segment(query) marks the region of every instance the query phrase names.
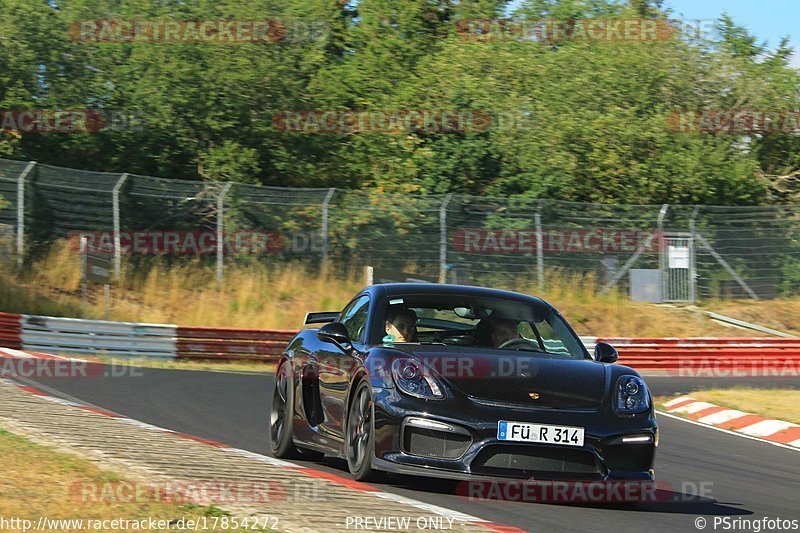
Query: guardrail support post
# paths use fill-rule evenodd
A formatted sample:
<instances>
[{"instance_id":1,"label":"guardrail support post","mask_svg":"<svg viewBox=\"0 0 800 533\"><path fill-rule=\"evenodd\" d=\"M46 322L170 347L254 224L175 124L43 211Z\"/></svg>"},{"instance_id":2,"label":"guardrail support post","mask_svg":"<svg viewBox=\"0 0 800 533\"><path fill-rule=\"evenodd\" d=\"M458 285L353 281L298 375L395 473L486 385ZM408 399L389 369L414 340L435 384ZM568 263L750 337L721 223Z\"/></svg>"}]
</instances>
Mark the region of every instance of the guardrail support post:
<instances>
[{"instance_id":1,"label":"guardrail support post","mask_svg":"<svg viewBox=\"0 0 800 533\"><path fill-rule=\"evenodd\" d=\"M452 197L453 193L448 193L445 197L440 208L440 237L439 241L440 255L440 262L439 283L445 284L447 280L447 249L448 245L447 240L447 207Z\"/></svg>"},{"instance_id":2,"label":"guardrail support post","mask_svg":"<svg viewBox=\"0 0 800 533\"><path fill-rule=\"evenodd\" d=\"M218 282L221 282L223 278L224 242L224 199L233 184L232 182L227 182L223 187L217 199L217 236L216 234L217 269L216 278Z\"/></svg>"},{"instance_id":3,"label":"guardrail support post","mask_svg":"<svg viewBox=\"0 0 800 533\"><path fill-rule=\"evenodd\" d=\"M113 224L114 267L115 278L119 279L121 272L121 249L120 226L120 216L119 193L129 175L128 173L123 173L113 189L112 194Z\"/></svg>"},{"instance_id":4,"label":"guardrail support post","mask_svg":"<svg viewBox=\"0 0 800 533\"><path fill-rule=\"evenodd\" d=\"M27 177L32 171L37 163L31 160L19 175L17 183L17 233L16 237L17 255L17 264L20 269L23 265L24 259L24 242L25 220L24 216L25 206L25 181Z\"/></svg>"},{"instance_id":5,"label":"guardrail support post","mask_svg":"<svg viewBox=\"0 0 800 533\"><path fill-rule=\"evenodd\" d=\"M321 224L322 250L322 268L323 274L327 274L329 254L329 206L336 190L335 188L330 188L322 204L322 220Z\"/></svg>"}]
</instances>

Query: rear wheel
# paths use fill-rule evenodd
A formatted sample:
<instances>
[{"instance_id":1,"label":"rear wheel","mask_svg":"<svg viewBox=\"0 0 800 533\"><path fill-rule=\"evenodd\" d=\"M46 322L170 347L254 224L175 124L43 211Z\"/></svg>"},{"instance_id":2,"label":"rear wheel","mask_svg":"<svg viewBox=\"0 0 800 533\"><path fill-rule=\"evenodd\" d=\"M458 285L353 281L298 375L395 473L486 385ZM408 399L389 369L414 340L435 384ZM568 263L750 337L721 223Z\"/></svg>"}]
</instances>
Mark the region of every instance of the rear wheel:
<instances>
[{"instance_id":1,"label":"rear wheel","mask_svg":"<svg viewBox=\"0 0 800 533\"><path fill-rule=\"evenodd\" d=\"M359 481L363 481L375 478L377 473L372 467L372 459L374 452L373 406L370 389L368 382L364 381L357 386L354 398L351 404L347 420L345 448L348 467L354 478Z\"/></svg>"},{"instance_id":2,"label":"rear wheel","mask_svg":"<svg viewBox=\"0 0 800 533\"><path fill-rule=\"evenodd\" d=\"M294 395L293 391L294 387L291 372L290 364L284 363L277 372L270 410L270 438L271 452L275 457L284 458L296 457L297 452L292 440L292 420Z\"/></svg>"},{"instance_id":3,"label":"rear wheel","mask_svg":"<svg viewBox=\"0 0 800 533\"><path fill-rule=\"evenodd\" d=\"M325 455L319 452L296 447L293 442L292 427L292 422L294 410L294 386L290 363L284 363L276 374L276 378L270 410L270 443L272 454L279 458L301 458L307 460L316 460L320 459Z\"/></svg>"}]
</instances>

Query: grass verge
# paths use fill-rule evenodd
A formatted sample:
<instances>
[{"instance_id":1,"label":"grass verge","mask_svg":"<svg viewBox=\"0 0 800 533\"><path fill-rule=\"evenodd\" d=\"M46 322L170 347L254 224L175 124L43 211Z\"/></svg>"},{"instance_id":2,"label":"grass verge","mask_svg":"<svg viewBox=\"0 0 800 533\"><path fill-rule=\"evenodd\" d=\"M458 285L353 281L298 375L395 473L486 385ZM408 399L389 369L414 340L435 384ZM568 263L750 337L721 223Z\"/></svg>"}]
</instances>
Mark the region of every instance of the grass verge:
<instances>
[{"instance_id":1,"label":"grass verge","mask_svg":"<svg viewBox=\"0 0 800 533\"><path fill-rule=\"evenodd\" d=\"M82 501L80 494L74 490L74 483L112 483L125 481L115 473L101 469L89 462L69 454L59 452L52 448L36 444L0 428L0 454L2 458L3 474L0 478L0 516L5 519L16 518L32 520L34 527L41 516L54 520L84 519L84 527L80 528L75 524L51 524L45 531L85 531L89 520L112 520L116 519L137 520L152 518L168 520L191 519L230 516L223 510L214 506L202 506L195 504L166 503L151 501L130 501L137 498L123 498L116 501ZM175 531L180 529L144 529L148 531ZM11 525L3 530L22 530ZM245 531L245 529L228 529L224 531Z\"/></svg>"},{"instance_id":2,"label":"grass verge","mask_svg":"<svg viewBox=\"0 0 800 533\"><path fill-rule=\"evenodd\" d=\"M110 320L188 325L292 329L299 328L306 312L340 310L364 285L363 268L348 265L332 266L326 275L303 263L284 263L276 265L233 263L226 265L224 283L216 283L214 265L201 258L182 258L177 261L156 257L140 262L138 266L128 259L124 260L122 281L112 286L112 300L108 315ZM605 336L759 336L754 332L726 327L713 322L701 314L674 307L630 302L626 294L613 291L606 294L599 294L596 280L590 275L575 275L556 270L547 270L545 288L540 291L534 280L522 275L515 281L503 279L485 281L491 286L541 296L559 308L580 334ZM0 311L74 317L81 316L80 257L74 250L65 244L57 244L22 273L18 273L10 266L0 267ZM105 315L101 287L91 287L89 295L88 317L98 319ZM800 300L785 302L789 309L800 308Z\"/></svg>"},{"instance_id":3,"label":"grass verge","mask_svg":"<svg viewBox=\"0 0 800 533\"><path fill-rule=\"evenodd\" d=\"M725 389L714 389L690 392L690 396L699 400L757 415L800 424L800 390L788 389L759 389L740 387ZM657 405L665 410L663 403L671 399L667 397L656 398Z\"/></svg>"}]
</instances>

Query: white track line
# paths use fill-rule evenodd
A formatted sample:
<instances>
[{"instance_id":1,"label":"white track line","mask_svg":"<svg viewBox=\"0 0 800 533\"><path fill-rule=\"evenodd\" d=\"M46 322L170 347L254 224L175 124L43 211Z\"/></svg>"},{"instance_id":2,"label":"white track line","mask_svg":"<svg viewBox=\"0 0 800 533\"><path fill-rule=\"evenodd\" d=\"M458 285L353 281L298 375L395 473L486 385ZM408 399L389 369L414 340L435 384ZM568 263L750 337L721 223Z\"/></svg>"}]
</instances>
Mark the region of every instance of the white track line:
<instances>
[{"instance_id":1,"label":"white track line","mask_svg":"<svg viewBox=\"0 0 800 533\"><path fill-rule=\"evenodd\" d=\"M796 452L800 452L800 448L794 446L776 442L757 437L750 436L737 431L734 431L702 423L666 412L665 411L657 410L658 416L664 416L702 427L722 432L728 434L776 446L791 450Z\"/></svg>"}]
</instances>

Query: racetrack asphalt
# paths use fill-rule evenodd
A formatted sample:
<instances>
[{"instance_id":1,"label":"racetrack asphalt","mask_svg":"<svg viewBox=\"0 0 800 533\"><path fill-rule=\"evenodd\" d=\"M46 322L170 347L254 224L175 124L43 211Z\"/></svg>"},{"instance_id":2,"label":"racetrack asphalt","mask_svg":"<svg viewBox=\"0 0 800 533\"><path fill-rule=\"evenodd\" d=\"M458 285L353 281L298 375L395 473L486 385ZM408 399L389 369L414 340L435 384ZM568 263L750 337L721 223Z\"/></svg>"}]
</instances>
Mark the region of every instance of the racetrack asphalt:
<instances>
[{"instance_id":1,"label":"racetrack asphalt","mask_svg":"<svg viewBox=\"0 0 800 533\"><path fill-rule=\"evenodd\" d=\"M800 452L722 432L660 415L661 441L657 452L656 469L657 480L672 488L671 501L623 506L606 504L590 505L564 505L492 500L470 500L455 494L453 482L404 477L373 484L386 491L472 515L497 523L534 531L697 531L696 518L706 517L706 531L723 530L723 524L713 522L724 520L735 526L737 520L757 520L763 517L800 520ZM125 371L117 366L117 377L37 378L32 380L53 394L74 399L145 422L262 454L267 454L267 419L272 383L271 375L252 373L227 373L141 368ZM773 388L799 387L797 378L724 378L718 379L651 376L646 378L654 396L684 393L701 388L741 385ZM320 462L297 461L305 466L349 477L343 461L327 458ZM379 510L354 510L354 514L379 516Z\"/></svg>"}]
</instances>

